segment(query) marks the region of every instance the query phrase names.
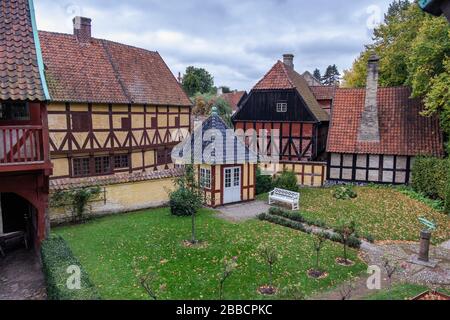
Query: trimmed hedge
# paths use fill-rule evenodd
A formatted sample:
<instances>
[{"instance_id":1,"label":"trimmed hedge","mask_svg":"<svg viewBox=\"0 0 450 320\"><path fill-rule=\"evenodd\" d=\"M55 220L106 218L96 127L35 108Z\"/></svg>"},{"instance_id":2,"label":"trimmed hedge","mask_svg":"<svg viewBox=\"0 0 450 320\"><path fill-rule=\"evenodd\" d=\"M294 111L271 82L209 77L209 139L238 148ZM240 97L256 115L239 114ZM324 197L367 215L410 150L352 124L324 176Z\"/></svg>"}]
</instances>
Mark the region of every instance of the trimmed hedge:
<instances>
[{"instance_id":1,"label":"trimmed hedge","mask_svg":"<svg viewBox=\"0 0 450 320\"><path fill-rule=\"evenodd\" d=\"M285 217L285 216L278 215L267 213L263 213L258 215L258 219L263 220L286 227L304 232L310 234L312 233L311 229L306 228L302 222L293 220ZM337 234L331 234L327 232L320 233L326 238L332 241L336 242L343 243L343 239ZM348 246L354 248L358 249L361 245L361 241L355 236L351 236L348 240ZM300 220L300 215L292 213L292 217L296 218ZM289 212L284 211L287 217ZM282 211L278 211L279 214Z\"/></svg>"},{"instance_id":2,"label":"trimmed hedge","mask_svg":"<svg viewBox=\"0 0 450 320\"><path fill-rule=\"evenodd\" d=\"M61 236L52 236L43 242L41 248L41 255L44 275L46 280L47 292L47 296L49 300L99 300L100 297L86 272L83 268L78 260L73 254L71 250L65 241ZM68 267L73 265L80 267L81 273L81 289L76 289L72 290L68 288L66 283L71 274L67 273Z\"/></svg>"},{"instance_id":3,"label":"trimmed hedge","mask_svg":"<svg viewBox=\"0 0 450 320\"><path fill-rule=\"evenodd\" d=\"M449 172L450 169L448 160L431 157L419 157L415 159L412 171L412 186L415 191L424 194L424 195L433 199L440 199L445 200L448 187L450 183Z\"/></svg>"}]
</instances>

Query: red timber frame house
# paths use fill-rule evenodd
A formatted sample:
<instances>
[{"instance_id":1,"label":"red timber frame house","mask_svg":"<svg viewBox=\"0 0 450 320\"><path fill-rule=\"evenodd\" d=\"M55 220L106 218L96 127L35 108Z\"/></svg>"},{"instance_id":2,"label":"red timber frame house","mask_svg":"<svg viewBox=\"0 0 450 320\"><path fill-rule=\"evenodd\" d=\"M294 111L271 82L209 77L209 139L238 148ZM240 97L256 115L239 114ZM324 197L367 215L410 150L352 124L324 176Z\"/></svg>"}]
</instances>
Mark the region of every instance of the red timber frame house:
<instances>
[{"instance_id":1,"label":"red timber frame house","mask_svg":"<svg viewBox=\"0 0 450 320\"><path fill-rule=\"evenodd\" d=\"M304 78L294 70L293 61L293 55L284 55L284 62L278 61L266 75L254 87L248 96L242 103L238 112L233 116L234 128L243 130L254 129L258 132L262 129L266 129L269 135L271 130L278 129L280 133L279 149L280 161L312 161L317 159L324 153L326 146L326 140L328 131L329 115L321 108ZM268 147L270 150L270 141Z\"/></svg>"},{"instance_id":2,"label":"red timber frame house","mask_svg":"<svg viewBox=\"0 0 450 320\"><path fill-rule=\"evenodd\" d=\"M48 92L44 76L44 69L34 15L33 1L29 0L1 0L0 5L0 247L17 236L25 238L28 244L32 244L37 248L46 235L46 215L48 199L49 177L53 171L49 156L49 141L46 103L49 99Z\"/></svg>"}]
</instances>

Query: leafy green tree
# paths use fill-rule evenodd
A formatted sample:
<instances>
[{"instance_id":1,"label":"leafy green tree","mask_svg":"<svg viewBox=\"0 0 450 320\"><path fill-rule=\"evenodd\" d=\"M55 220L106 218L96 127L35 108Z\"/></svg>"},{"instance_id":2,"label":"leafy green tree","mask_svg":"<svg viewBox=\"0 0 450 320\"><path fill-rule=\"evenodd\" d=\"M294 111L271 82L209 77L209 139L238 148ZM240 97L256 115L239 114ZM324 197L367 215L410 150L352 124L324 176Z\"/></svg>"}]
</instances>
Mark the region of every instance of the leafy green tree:
<instances>
[{"instance_id":1,"label":"leafy green tree","mask_svg":"<svg viewBox=\"0 0 450 320\"><path fill-rule=\"evenodd\" d=\"M423 115L428 116L435 114L440 116L442 126L445 132L450 133L450 107L448 87L449 79L450 33L450 27L444 17L434 17L423 12L416 3L402 0L392 2L382 24L374 30L374 41L366 47L359 57L355 60L351 69L344 72L344 82L346 87L364 87L366 82L367 62L370 53L373 49L380 57L380 76L379 81L381 86L393 86L406 85L412 87L412 97L424 99L426 109Z\"/></svg>"},{"instance_id":2,"label":"leafy green tree","mask_svg":"<svg viewBox=\"0 0 450 320\"><path fill-rule=\"evenodd\" d=\"M189 66L186 70L185 74L182 81L182 85L186 93L191 97L198 93L207 93L212 91L214 83L214 80L211 74L206 70L202 68L197 68L193 66Z\"/></svg>"}]
</instances>

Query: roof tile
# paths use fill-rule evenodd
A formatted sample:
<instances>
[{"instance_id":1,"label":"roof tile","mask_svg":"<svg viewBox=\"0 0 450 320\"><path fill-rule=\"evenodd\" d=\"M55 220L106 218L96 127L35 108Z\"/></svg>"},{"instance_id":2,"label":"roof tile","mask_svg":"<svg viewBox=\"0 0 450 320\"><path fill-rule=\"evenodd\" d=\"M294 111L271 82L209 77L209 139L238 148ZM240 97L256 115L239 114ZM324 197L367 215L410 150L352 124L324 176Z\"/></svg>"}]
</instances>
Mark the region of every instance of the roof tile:
<instances>
[{"instance_id":1,"label":"roof tile","mask_svg":"<svg viewBox=\"0 0 450 320\"><path fill-rule=\"evenodd\" d=\"M332 121L328 139L327 151L341 153L376 154L399 155L407 155L411 156L426 155L443 156L444 152L443 145L443 137L437 117L425 117L420 114L424 107L420 99L410 99L411 91L406 87L390 87L386 88L379 88L377 97L380 134L380 142L357 142L358 131L365 102L365 89L345 89L337 88L332 113Z\"/></svg>"}]
</instances>

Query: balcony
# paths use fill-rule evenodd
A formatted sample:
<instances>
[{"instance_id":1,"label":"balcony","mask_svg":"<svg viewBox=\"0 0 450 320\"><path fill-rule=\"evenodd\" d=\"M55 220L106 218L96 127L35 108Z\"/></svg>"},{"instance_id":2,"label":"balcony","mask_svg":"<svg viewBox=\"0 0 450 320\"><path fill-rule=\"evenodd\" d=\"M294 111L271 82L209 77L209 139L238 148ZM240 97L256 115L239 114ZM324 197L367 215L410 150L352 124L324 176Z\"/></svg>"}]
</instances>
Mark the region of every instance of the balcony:
<instances>
[{"instance_id":1,"label":"balcony","mask_svg":"<svg viewBox=\"0 0 450 320\"><path fill-rule=\"evenodd\" d=\"M44 169L48 166L48 152L44 148L44 139L42 126L27 125L23 126L0 126L0 172L22 171Z\"/></svg>"}]
</instances>

